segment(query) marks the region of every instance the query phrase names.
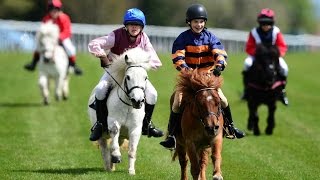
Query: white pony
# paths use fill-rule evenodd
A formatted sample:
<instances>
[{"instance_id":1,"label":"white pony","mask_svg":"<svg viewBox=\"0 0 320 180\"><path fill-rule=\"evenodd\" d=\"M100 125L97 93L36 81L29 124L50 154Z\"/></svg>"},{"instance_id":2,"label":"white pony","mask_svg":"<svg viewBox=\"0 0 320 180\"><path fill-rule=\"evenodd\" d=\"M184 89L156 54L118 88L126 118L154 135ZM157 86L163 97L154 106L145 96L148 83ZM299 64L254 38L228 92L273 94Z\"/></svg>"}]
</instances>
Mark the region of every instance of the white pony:
<instances>
[{"instance_id":1,"label":"white pony","mask_svg":"<svg viewBox=\"0 0 320 180\"><path fill-rule=\"evenodd\" d=\"M106 141L108 137L105 133L98 141L101 151L102 157L104 161L104 166L107 171L111 171L115 170L115 163L121 163L121 154L119 146L119 136L125 135L122 127L126 127L129 140L128 154L129 164L129 175L135 175L135 166L137 147L141 136L143 120L145 114L144 107L146 82L148 77L147 72L151 67L149 63L150 58L147 53L140 48L134 48L127 51L120 56L116 57L111 66L106 70L112 77L113 88L111 91L107 101L108 113L108 128L111 139L110 146ZM96 113L92 106L95 100L95 90L93 90L89 99L89 105L88 112L92 125L96 124Z\"/></svg>"},{"instance_id":2,"label":"white pony","mask_svg":"<svg viewBox=\"0 0 320 180\"><path fill-rule=\"evenodd\" d=\"M68 68L68 58L66 53L63 47L59 46L58 39L59 41L59 27L55 24L50 21L45 23L41 23L40 27L36 35L37 45L37 50L40 54L39 71L39 81L38 81L43 98L43 103L48 106L49 102L49 83L50 79L53 79L55 83L55 97L58 101L62 99L67 100L69 93L69 79L67 74Z\"/></svg>"}]
</instances>

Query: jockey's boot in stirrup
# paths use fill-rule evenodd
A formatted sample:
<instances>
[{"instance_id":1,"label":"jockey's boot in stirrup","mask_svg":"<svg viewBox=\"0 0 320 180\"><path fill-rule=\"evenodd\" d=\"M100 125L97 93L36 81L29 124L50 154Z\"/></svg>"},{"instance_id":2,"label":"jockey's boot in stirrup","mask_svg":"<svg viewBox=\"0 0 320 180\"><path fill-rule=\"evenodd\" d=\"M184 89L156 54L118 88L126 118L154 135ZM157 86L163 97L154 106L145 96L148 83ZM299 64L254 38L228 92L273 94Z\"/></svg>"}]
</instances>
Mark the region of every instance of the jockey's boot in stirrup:
<instances>
[{"instance_id":1,"label":"jockey's boot in stirrup","mask_svg":"<svg viewBox=\"0 0 320 180\"><path fill-rule=\"evenodd\" d=\"M24 65L24 68L29 71L34 71L39 60L39 57L34 57L32 61L29 63Z\"/></svg>"},{"instance_id":2,"label":"jockey's boot in stirrup","mask_svg":"<svg viewBox=\"0 0 320 180\"><path fill-rule=\"evenodd\" d=\"M279 79L285 82L284 83L281 87L282 88L280 94L279 93L279 97L278 99L286 106L290 105L289 104L289 102L288 97L287 97L285 88L287 83L287 77L282 75L279 75Z\"/></svg>"},{"instance_id":3,"label":"jockey's boot in stirrup","mask_svg":"<svg viewBox=\"0 0 320 180\"><path fill-rule=\"evenodd\" d=\"M176 140L174 135L179 122L180 122L180 116L182 116L178 113L174 113L173 111L171 111L169 120L168 129L168 134L167 138L163 141L160 142L160 146L161 145L166 148L171 150L176 148Z\"/></svg>"},{"instance_id":4,"label":"jockey's boot in stirrup","mask_svg":"<svg viewBox=\"0 0 320 180\"><path fill-rule=\"evenodd\" d=\"M108 115L106 103L106 98L103 100L98 100L97 97L95 101L96 109L96 113L97 121L96 123L91 129L90 141L95 141L99 139L102 135L103 131L108 129L107 126L107 117Z\"/></svg>"},{"instance_id":5,"label":"jockey's boot in stirrup","mask_svg":"<svg viewBox=\"0 0 320 180\"><path fill-rule=\"evenodd\" d=\"M225 121L224 125L228 130L230 132L228 132L226 137L229 139L234 139L235 137L238 138L243 138L245 135L245 133L240 130L239 129L235 127L233 122L231 112L229 104L226 108L223 108L224 116L224 121Z\"/></svg>"},{"instance_id":6,"label":"jockey's boot in stirrup","mask_svg":"<svg viewBox=\"0 0 320 180\"><path fill-rule=\"evenodd\" d=\"M281 93L280 96L280 101L286 106L290 105L289 104L289 101L287 96L286 95L286 90L285 89L281 89L283 90L279 93Z\"/></svg>"},{"instance_id":7,"label":"jockey's boot in stirrup","mask_svg":"<svg viewBox=\"0 0 320 180\"><path fill-rule=\"evenodd\" d=\"M153 124L151 120L152 115L154 110L155 105L152 105L145 103L145 116L143 120L142 135L148 135L148 137L162 137L164 134L161 130L156 128Z\"/></svg>"},{"instance_id":8,"label":"jockey's boot in stirrup","mask_svg":"<svg viewBox=\"0 0 320 180\"><path fill-rule=\"evenodd\" d=\"M247 100L248 98L248 91L247 93L248 89L247 91L248 79L248 72L247 71L243 71L242 73L243 77L243 82L244 90L242 95L241 96L241 100Z\"/></svg>"}]
</instances>

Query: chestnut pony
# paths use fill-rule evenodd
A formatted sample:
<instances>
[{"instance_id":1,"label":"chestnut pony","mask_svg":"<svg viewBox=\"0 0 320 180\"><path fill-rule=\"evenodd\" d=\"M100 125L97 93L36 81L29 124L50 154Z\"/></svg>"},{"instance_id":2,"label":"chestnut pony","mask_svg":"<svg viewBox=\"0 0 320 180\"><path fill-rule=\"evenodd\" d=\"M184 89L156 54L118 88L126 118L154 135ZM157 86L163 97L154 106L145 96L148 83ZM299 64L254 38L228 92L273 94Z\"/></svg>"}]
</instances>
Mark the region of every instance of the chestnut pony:
<instances>
[{"instance_id":1,"label":"chestnut pony","mask_svg":"<svg viewBox=\"0 0 320 180\"><path fill-rule=\"evenodd\" d=\"M207 71L200 71L199 69L195 69L180 74L177 84L177 89L183 94L183 98L181 100L181 110L183 110L181 120L181 131L177 133L176 138L177 142L176 149L174 153L173 160L178 156L181 169L181 179L184 180L188 179L187 174L187 166L188 160L190 160L191 166L191 172L193 179L199 179L206 180L206 171L210 154L213 165L213 179L218 180L222 180L221 166L222 156L221 158L223 139L223 126L224 122L222 114L220 99L217 91L221 86L223 82L223 77L217 77Z\"/></svg>"},{"instance_id":2,"label":"chestnut pony","mask_svg":"<svg viewBox=\"0 0 320 180\"><path fill-rule=\"evenodd\" d=\"M255 60L252 65L248 72L248 86L247 84L248 92L247 105L249 113L248 122L248 130L253 130L253 134L257 136L260 135L260 130L258 124L259 123L258 108L261 105L265 104L268 108L267 126L264 132L268 135L271 135L275 126L275 120L276 102L278 97L281 92L282 87L281 86L285 84L285 81L278 79L278 74L280 66L279 63L279 59L280 53L276 45L267 45L259 44L256 49Z\"/></svg>"}]
</instances>

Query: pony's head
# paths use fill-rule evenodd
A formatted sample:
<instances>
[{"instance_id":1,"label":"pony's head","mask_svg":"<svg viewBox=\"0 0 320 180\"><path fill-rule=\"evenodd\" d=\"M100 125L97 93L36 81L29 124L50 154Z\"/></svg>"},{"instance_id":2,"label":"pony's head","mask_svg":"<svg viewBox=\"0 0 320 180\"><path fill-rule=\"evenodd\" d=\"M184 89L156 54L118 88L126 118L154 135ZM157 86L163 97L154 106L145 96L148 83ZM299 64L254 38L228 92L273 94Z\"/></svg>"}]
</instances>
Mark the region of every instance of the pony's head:
<instances>
[{"instance_id":1,"label":"pony's head","mask_svg":"<svg viewBox=\"0 0 320 180\"><path fill-rule=\"evenodd\" d=\"M142 107L142 106L145 101L145 93L146 85L148 80L148 76L147 72L151 67L149 62L150 58L147 52L146 52L140 48L133 48L123 53L119 58L114 60L113 64L110 67L110 71L114 73L114 75L120 77L120 76L124 77L123 82L124 90L130 100L133 107L138 109Z\"/></svg>"},{"instance_id":2,"label":"pony's head","mask_svg":"<svg viewBox=\"0 0 320 180\"><path fill-rule=\"evenodd\" d=\"M254 83L256 83L261 86L264 87L269 87L273 85L276 80L279 66L279 59L280 53L278 48L274 45L266 45L261 44L257 45L256 50L255 59L251 68L252 72L250 78L252 78Z\"/></svg>"},{"instance_id":3,"label":"pony's head","mask_svg":"<svg viewBox=\"0 0 320 180\"><path fill-rule=\"evenodd\" d=\"M191 111L193 116L197 118L203 126L209 136L215 136L219 133L219 128L222 128L222 124L218 121L223 118L219 117L222 116L220 104L220 99L218 94L218 90L221 86L223 82L222 76L216 77L211 73L199 71L198 69L194 69L196 70L187 71L179 75L177 87L183 94L183 99L182 104L188 104L192 107Z\"/></svg>"},{"instance_id":4,"label":"pony's head","mask_svg":"<svg viewBox=\"0 0 320 180\"><path fill-rule=\"evenodd\" d=\"M43 23L41 24L39 29L36 35L37 41L37 50L42 54L44 58L43 58L45 62L48 62L53 59L54 54L54 50L57 45L58 45L59 31L59 27L55 24L53 24L50 20L49 22Z\"/></svg>"}]
</instances>

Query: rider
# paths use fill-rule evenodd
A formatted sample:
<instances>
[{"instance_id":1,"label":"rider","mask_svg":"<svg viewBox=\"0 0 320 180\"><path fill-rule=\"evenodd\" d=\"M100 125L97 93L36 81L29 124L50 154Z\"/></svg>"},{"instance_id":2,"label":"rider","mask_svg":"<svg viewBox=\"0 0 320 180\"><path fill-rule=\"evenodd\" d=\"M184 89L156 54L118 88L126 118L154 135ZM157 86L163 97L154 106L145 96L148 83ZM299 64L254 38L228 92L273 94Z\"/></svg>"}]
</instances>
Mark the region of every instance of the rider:
<instances>
[{"instance_id":1,"label":"rider","mask_svg":"<svg viewBox=\"0 0 320 180\"><path fill-rule=\"evenodd\" d=\"M259 26L254 28L250 31L248 39L246 45L246 52L248 55L244 62L244 68L242 74L243 74L244 90L243 94L242 99L248 99L247 91L248 77L247 73L253 62L256 48L256 45L262 43L268 45L276 45L280 52L279 62L280 66L279 78L286 82L287 77L288 73L288 66L283 58L287 50L287 46L284 39L283 35L278 27L273 24L275 23L274 18L275 14L273 10L266 8L262 9L258 15L257 20ZM285 83L282 88L281 94L279 98L283 104L287 106L289 103L286 93L285 88Z\"/></svg>"},{"instance_id":2,"label":"rider","mask_svg":"<svg viewBox=\"0 0 320 180\"><path fill-rule=\"evenodd\" d=\"M71 40L71 24L70 17L62 11L62 4L60 0L49 0L47 9L48 13L43 17L42 22L54 21L52 22L56 24L57 24L60 30L59 41L60 44L62 45L66 52L68 56L69 60L69 65L76 75L82 75L82 70L77 66L76 65L76 49ZM33 57L32 62L29 63L24 66L25 69L33 72L40 58L39 52L37 50L33 53Z\"/></svg>"},{"instance_id":3,"label":"rider","mask_svg":"<svg viewBox=\"0 0 320 180\"><path fill-rule=\"evenodd\" d=\"M227 54L219 39L213 34L206 29L207 12L204 6L200 4L194 4L187 9L186 16L186 22L190 28L179 35L173 43L172 54L172 60L174 65L177 70L182 72L189 69L196 68L205 68L214 69L213 71L214 75L219 76L226 66L226 62ZM179 92L175 91L175 96L170 115L168 127L168 137L163 141L159 143L166 148L171 149L175 148L176 143L174 137L177 125L181 116L181 113L179 107ZM244 137L245 133L234 127L230 109L226 98L219 88L218 93L221 99L223 109L225 116L229 121L226 125L229 131L234 132L235 137L240 138Z\"/></svg>"},{"instance_id":4,"label":"rider","mask_svg":"<svg viewBox=\"0 0 320 180\"><path fill-rule=\"evenodd\" d=\"M126 11L123 20L124 27L122 27L111 32L105 36L99 37L91 41L88 46L89 52L100 59L102 67L108 67L112 62L114 56L122 54L126 50L132 48L139 47L146 51L150 55L151 63L153 69L158 69L162 64L151 43L147 35L142 31L146 24L145 16L143 12L135 7ZM111 79L107 73L104 74L95 88L96 100L96 108L97 122L91 130L90 140L94 141L100 138L104 130L107 130L107 113L106 100L110 89L112 85ZM156 137L163 137L163 132L155 127L152 122L151 119L157 99L157 92L149 80L147 80L146 89L145 117L143 121L142 134L145 135ZM111 50L107 55L105 50Z\"/></svg>"}]
</instances>

